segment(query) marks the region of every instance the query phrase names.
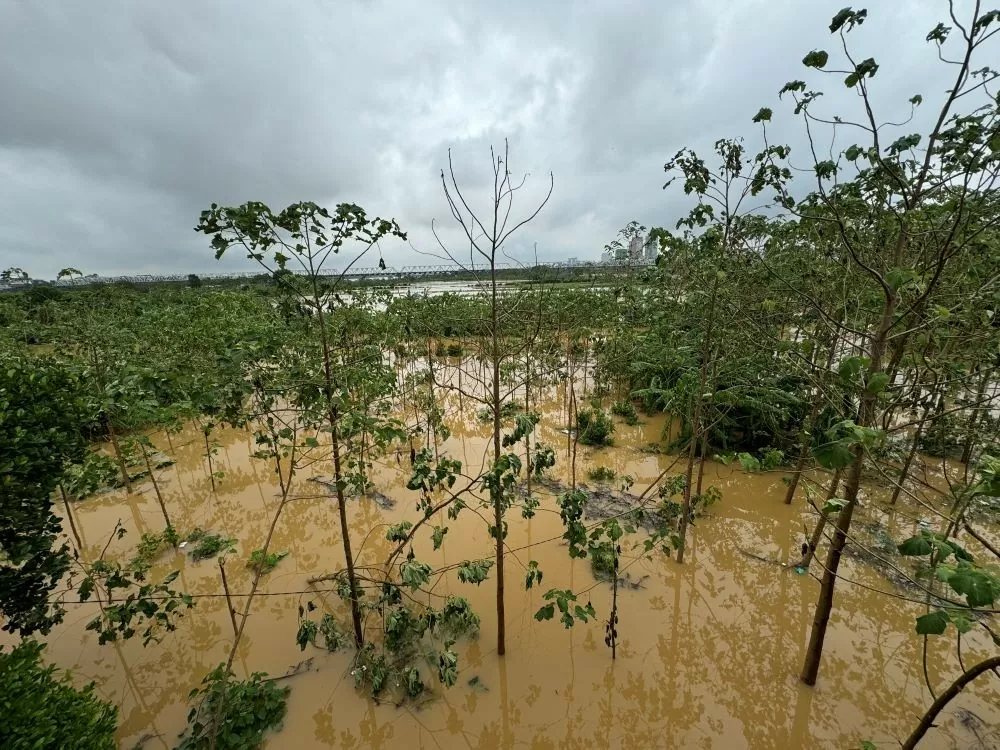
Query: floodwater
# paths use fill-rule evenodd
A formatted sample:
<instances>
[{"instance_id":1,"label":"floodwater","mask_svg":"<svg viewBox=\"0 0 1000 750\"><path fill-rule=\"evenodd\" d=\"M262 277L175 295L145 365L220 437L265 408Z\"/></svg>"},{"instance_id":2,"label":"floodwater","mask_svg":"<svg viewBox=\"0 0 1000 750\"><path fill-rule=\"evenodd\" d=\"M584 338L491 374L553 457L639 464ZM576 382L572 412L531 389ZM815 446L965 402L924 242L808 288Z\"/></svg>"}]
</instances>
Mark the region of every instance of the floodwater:
<instances>
[{"instance_id":1,"label":"floodwater","mask_svg":"<svg viewBox=\"0 0 1000 750\"><path fill-rule=\"evenodd\" d=\"M507 558L506 657L497 657L494 578L477 587L445 576L434 592L466 596L483 619L480 637L459 643L460 671L457 686L447 690L425 676L432 692L414 704L379 703L354 690L350 654L296 646L297 608L310 600L343 616L345 609L333 593L311 591L306 579L344 567L335 505L305 473L296 476L292 502L284 509L270 550L291 553L264 579L233 668L240 677L258 670L281 676L308 657L310 669L281 682L291 688L284 728L267 738L266 747L411 748L853 748L864 738L889 749L905 738L931 700L921 671L921 641L914 633L914 618L924 611L874 569L847 556L836 600L818 685L811 689L798 682L818 588L814 578L746 556L741 550L780 560L793 559L814 516L800 497L786 507L780 473L749 475L736 468L708 462L705 483L721 488L723 500L693 526L686 561L682 566L660 554L633 562L630 542L623 545L624 564L640 587L619 590L620 623L617 661L604 644L604 619L610 607L611 588L594 580L587 561L571 561L559 537L563 531L554 498L547 494L534 520L511 511ZM178 588L200 597L175 632L144 649L139 640L103 646L83 627L94 614L95 604L68 605L65 622L48 637L47 659L73 671L76 682L96 681L100 693L120 707L120 746L172 749L186 722L188 692L229 653L232 636L216 560L196 562L171 552L153 569L153 579L179 567ZM206 471L201 433L194 428L174 437L171 451L161 433L152 437L177 463L157 474L176 528L207 528L239 539L238 552L226 566L232 591L247 592L251 575L241 562L262 542L279 499L277 483L267 461L251 458L252 437L245 431L219 430L215 465L226 474L213 493ZM415 493L405 490L407 461L392 454L380 460L373 477L376 489L398 501L390 511L363 497L348 501L355 552L363 562L382 563L391 549L380 525L418 518ZM126 556L142 530L161 531L164 522L149 483L129 497L120 491L79 502L73 506L89 560L98 555L119 518L131 533L110 550ZM957 699L920 747L960 748L999 746L1000 680L983 677ZM618 422L614 448L578 449L578 478L597 465L633 476L639 493L674 459L640 449L661 439L665 423L661 415L632 428ZM486 522L467 510L451 528L440 551L432 552L429 530L415 540L416 557L435 566L492 556ZM442 448L475 474L482 463L488 429L476 420L476 404L448 400L448 421L454 432ZM540 623L532 619L549 587L573 588L598 609L598 621L566 629L555 620ZM557 448L556 477L568 477L562 387L545 400L539 438ZM959 674L953 639L931 639L928 673L939 691ZM991 652L992 646L975 631L962 640L966 665ZM532 559L544 572L544 585L524 591L524 567Z\"/></svg>"}]
</instances>

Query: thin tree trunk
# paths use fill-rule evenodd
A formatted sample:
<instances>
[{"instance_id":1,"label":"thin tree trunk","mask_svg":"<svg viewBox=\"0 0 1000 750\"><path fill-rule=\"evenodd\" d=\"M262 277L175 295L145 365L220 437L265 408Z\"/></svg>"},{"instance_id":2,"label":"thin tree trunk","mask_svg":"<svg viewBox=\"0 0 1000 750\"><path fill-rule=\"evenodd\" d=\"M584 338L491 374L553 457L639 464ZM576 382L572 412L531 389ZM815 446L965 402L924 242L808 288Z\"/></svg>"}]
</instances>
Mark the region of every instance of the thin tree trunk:
<instances>
[{"instance_id":1,"label":"thin tree trunk","mask_svg":"<svg viewBox=\"0 0 1000 750\"><path fill-rule=\"evenodd\" d=\"M791 505L807 461L812 443L812 438L808 437L803 439L794 473L790 479L784 502L787 505ZM817 389L813 399L809 420L809 431L815 429L816 422L823 399L821 390ZM824 373L831 369L834 361L839 340L839 333L834 331L827 355ZM815 369L815 363L819 353L819 348L817 345L810 362L810 367ZM839 469L835 476L839 483ZM836 319L840 320L841 316L839 314Z\"/></svg>"},{"instance_id":2,"label":"thin tree trunk","mask_svg":"<svg viewBox=\"0 0 1000 750\"><path fill-rule=\"evenodd\" d=\"M913 750L921 740L930 728L934 726L934 721L947 704L953 699L969 684L985 672L996 669L1000 666L1000 656L994 656L975 665L961 675L936 699L908 738L902 745L902 750Z\"/></svg>"},{"instance_id":3,"label":"thin tree trunk","mask_svg":"<svg viewBox=\"0 0 1000 750\"><path fill-rule=\"evenodd\" d=\"M833 605L833 595L840 561L856 504L862 471L864 456L864 451L860 447L855 450L855 459L851 465L846 486L847 504L841 509L828 553L818 599L801 679L807 685L815 685L818 674L826 632Z\"/></svg>"},{"instance_id":4,"label":"thin tree trunk","mask_svg":"<svg viewBox=\"0 0 1000 750\"><path fill-rule=\"evenodd\" d=\"M800 447L800 451L794 472L790 478L787 491L784 500L784 504L789 505L792 503L799 482L807 461L811 445L811 439L804 436ZM813 430L819 411L821 398L818 392L814 399L809 419L809 429Z\"/></svg>"},{"instance_id":5,"label":"thin tree trunk","mask_svg":"<svg viewBox=\"0 0 1000 750\"><path fill-rule=\"evenodd\" d=\"M341 450L339 432L339 411L333 400L334 388L333 365L324 313L320 303L321 297L314 274L313 281L313 298L317 311L317 316L320 328L323 357L325 396L330 426L335 489L345 562L350 590L351 613L356 645L360 650L364 643L364 633L358 597L357 577L355 571L342 479Z\"/></svg>"},{"instance_id":6,"label":"thin tree trunk","mask_svg":"<svg viewBox=\"0 0 1000 750\"><path fill-rule=\"evenodd\" d=\"M975 442L975 430L979 417L983 410L979 405L983 401L990 377L988 371L984 373L976 395L975 403L968 427L968 431L962 454L961 460L966 466L966 480L967 482L968 466L971 460Z\"/></svg>"},{"instance_id":7,"label":"thin tree trunk","mask_svg":"<svg viewBox=\"0 0 1000 750\"><path fill-rule=\"evenodd\" d=\"M234 637L239 634L239 629L237 625L236 614L233 604L226 574L224 560L220 557L218 560L219 567L228 609L234 633Z\"/></svg>"},{"instance_id":8,"label":"thin tree trunk","mask_svg":"<svg viewBox=\"0 0 1000 750\"><path fill-rule=\"evenodd\" d=\"M153 485L155 494L159 504L168 530L173 528L171 522L151 464L145 443L140 442L140 446L146 467ZM176 540L172 543L176 550Z\"/></svg>"},{"instance_id":9,"label":"thin tree trunk","mask_svg":"<svg viewBox=\"0 0 1000 750\"><path fill-rule=\"evenodd\" d=\"M699 465L696 490L696 496L701 496L702 492L704 472L708 447L707 440L708 430L703 430L700 443L700 450Z\"/></svg>"},{"instance_id":10,"label":"thin tree trunk","mask_svg":"<svg viewBox=\"0 0 1000 750\"><path fill-rule=\"evenodd\" d=\"M910 448L902 466L889 502L890 505L895 505L906 481L913 461L919 448L921 438L932 406L928 405L925 409L922 417L915 429L912 439Z\"/></svg>"},{"instance_id":11,"label":"thin tree trunk","mask_svg":"<svg viewBox=\"0 0 1000 750\"><path fill-rule=\"evenodd\" d=\"M617 626L618 622L617 611L617 603L619 562L618 545L617 541L611 540L615 547L613 551L614 557L613 576L614 574L613 587L613 594L611 616L611 630L610 634L611 640L612 657L613 661L616 659L617 635Z\"/></svg>"},{"instance_id":12,"label":"thin tree trunk","mask_svg":"<svg viewBox=\"0 0 1000 750\"><path fill-rule=\"evenodd\" d=\"M808 570L822 537L829 515L821 511L820 517L808 542L805 553L797 564L793 566ZM824 506L828 502L835 497L839 485L841 470L837 469L834 474L824 502Z\"/></svg>"},{"instance_id":13,"label":"thin tree trunk","mask_svg":"<svg viewBox=\"0 0 1000 750\"><path fill-rule=\"evenodd\" d=\"M856 505L866 451L862 442L854 446L854 459L851 464L845 488L846 505L841 509L828 553L801 678L804 683L811 686L816 682L830 616L832 609L839 566ZM879 326L872 343L870 363L866 374L866 383L872 383L874 375L882 372L882 361L897 302L896 295L887 293ZM867 384L860 398L858 425L862 427L870 427L875 421L877 395ZM897 243L897 256L905 242L905 227Z\"/></svg>"},{"instance_id":14,"label":"thin tree trunk","mask_svg":"<svg viewBox=\"0 0 1000 750\"><path fill-rule=\"evenodd\" d=\"M212 458L212 452L209 439L210 427L203 429L204 440L206 449L206 454L209 476L211 481L211 485L213 493L216 491L216 487L214 470Z\"/></svg>"},{"instance_id":15,"label":"thin tree trunk","mask_svg":"<svg viewBox=\"0 0 1000 750\"><path fill-rule=\"evenodd\" d=\"M501 439L500 364L498 318L498 302L494 248L491 264L491 317L492 363L493 439L493 451L494 467L498 464L501 454ZM497 653L501 656L505 654L505 634L503 528L503 494L498 482L494 484L491 489L496 540L496 556L497 578L496 596L497 618Z\"/></svg>"},{"instance_id":16,"label":"thin tree trunk","mask_svg":"<svg viewBox=\"0 0 1000 750\"><path fill-rule=\"evenodd\" d=\"M83 544L76 526L75 522L67 494L61 482L59 486L60 493L64 504L66 516L70 526L72 533L77 545L77 550L83 551Z\"/></svg>"},{"instance_id":17,"label":"thin tree trunk","mask_svg":"<svg viewBox=\"0 0 1000 750\"><path fill-rule=\"evenodd\" d=\"M126 491L129 495L133 493L133 488L119 440L109 414L108 421L108 425L109 439L112 445L115 456Z\"/></svg>"},{"instance_id":18,"label":"thin tree trunk","mask_svg":"<svg viewBox=\"0 0 1000 750\"><path fill-rule=\"evenodd\" d=\"M686 534L691 508L693 471L701 426L703 395L707 379L709 363L708 361L711 350L711 339L715 313L715 306L719 280L716 273L711 298L709 316L704 340L700 370L698 391L696 395L695 408L691 428L692 432L690 440L688 461L686 471L686 479L683 498L683 506L679 531L680 542L677 559L678 563L683 563L684 553L686 545Z\"/></svg>"}]
</instances>

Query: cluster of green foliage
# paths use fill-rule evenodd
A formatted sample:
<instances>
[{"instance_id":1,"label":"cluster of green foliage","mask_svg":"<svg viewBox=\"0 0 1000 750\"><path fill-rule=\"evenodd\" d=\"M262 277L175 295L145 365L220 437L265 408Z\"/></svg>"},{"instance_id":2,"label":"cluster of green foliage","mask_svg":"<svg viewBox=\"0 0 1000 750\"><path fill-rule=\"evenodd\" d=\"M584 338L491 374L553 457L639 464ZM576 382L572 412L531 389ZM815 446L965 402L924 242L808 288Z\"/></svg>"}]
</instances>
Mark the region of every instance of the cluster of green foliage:
<instances>
[{"instance_id":1,"label":"cluster of green foliage","mask_svg":"<svg viewBox=\"0 0 1000 750\"><path fill-rule=\"evenodd\" d=\"M4 618L3 630L28 635L37 631L45 633L61 619L61 612L50 604L49 594L70 568L69 547L57 540L63 527L51 507L51 497L59 482L66 465L83 462L86 442L81 426L87 411L80 381L76 373L55 359L34 359L23 356L0 354L0 613Z\"/></svg>"},{"instance_id":2,"label":"cluster of green foliage","mask_svg":"<svg viewBox=\"0 0 1000 750\"><path fill-rule=\"evenodd\" d=\"M261 549L255 549L247 562L247 567L255 572L262 574L269 572L274 569L281 560L288 556L288 551L270 553L266 553Z\"/></svg>"},{"instance_id":3,"label":"cluster of green foliage","mask_svg":"<svg viewBox=\"0 0 1000 750\"><path fill-rule=\"evenodd\" d=\"M192 546L188 551L192 558L197 561L211 558L222 552L232 551L237 540L219 534L196 528L187 536L185 541Z\"/></svg>"},{"instance_id":4,"label":"cluster of green foliage","mask_svg":"<svg viewBox=\"0 0 1000 750\"><path fill-rule=\"evenodd\" d=\"M588 471L587 475L590 480L598 482L608 482L614 480L616 476L616 472L609 467L600 466Z\"/></svg>"},{"instance_id":5,"label":"cluster of green foliage","mask_svg":"<svg viewBox=\"0 0 1000 750\"><path fill-rule=\"evenodd\" d=\"M180 541L179 534L171 527L167 527L162 533L143 533L133 556L129 561L127 567L142 579L162 552L169 547L176 549Z\"/></svg>"},{"instance_id":6,"label":"cluster of green foliage","mask_svg":"<svg viewBox=\"0 0 1000 750\"><path fill-rule=\"evenodd\" d=\"M64 472L62 484L65 491L71 498L82 499L92 495L105 488L119 486L121 481L118 468L112 458L105 454L97 451L87 451L82 463L69 465Z\"/></svg>"},{"instance_id":7,"label":"cluster of green foliage","mask_svg":"<svg viewBox=\"0 0 1000 750\"><path fill-rule=\"evenodd\" d=\"M598 408L579 410L576 415L576 426L579 442L585 445L594 446L607 446L613 442L611 437L614 430L614 424L610 416Z\"/></svg>"},{"instance_id":8,"label":"cluster of green foliage","mask_svg":"<svg viewBox=\"0 0 1000 750\"><path fill-rule=\"evenodd\" d=\"M79 748L83 750L111 750L116 747L115 736L118 708L96 696L93 682L78 690L73 687L67 674L57 675L55 665L43 666L41 660L43 645L33 640L25 640L8 652L0 648L0 712L4 716L0 728L0 746L13 750L34 750L40 748Z\"/></svg>"},{"instance_id":9,"label":"cluster of green foliage","mask_svg":"<svg viewBox=\"0 0 1000 750\"><path fill-rule=\"evenodd\" d=\"M611 407L611 413L622 418L626 424L633 426L639 423L638 415L634 405L631 400L616 401Z\"/></svg>"},{"instance_id":10,"label":"cluster of green foliage","mask_svg":"<svg viewBox=\"0 0 1000 750\"><path fill-rule=\"evenodd\" d=\"M246 680L237 680L232 673L226 674L223 665L219 665L204 678L201 686L192 690L188 698L196 703L188 713L188 725L177 750L206 750L211 747L227 750L252 750L259 747L268 731L280 729L287 710L288 688L278 686L263 673L255 672Z\"/></svg>"}]
</instances>

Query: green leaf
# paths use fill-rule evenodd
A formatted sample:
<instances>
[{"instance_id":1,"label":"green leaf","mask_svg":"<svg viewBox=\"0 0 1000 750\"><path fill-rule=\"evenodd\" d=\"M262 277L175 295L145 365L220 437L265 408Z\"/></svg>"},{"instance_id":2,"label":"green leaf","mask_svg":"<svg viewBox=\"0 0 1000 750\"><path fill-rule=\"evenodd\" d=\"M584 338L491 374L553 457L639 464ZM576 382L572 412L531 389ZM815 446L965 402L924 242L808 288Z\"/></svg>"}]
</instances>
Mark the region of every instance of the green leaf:
<instances>
[{"instance_id":1,"label":"green leaf","mask_svg":"<svg viewBox=\"0 0 1000 750\"><path fill-rule=\"evenodd\" d=\"M429 578L432 568L427 564L412 560L408 560L402 564L400 571L403 584L408 586L413 592L429 582Z\"/></svg>"},{"instance_id":2,"label":"green leaf","mask_svg":"<svg viewBox=\"0 0 1000 750\"><path fill-rule=\"evenodd\" d=\"M755 123L766 122L770 121L772 117L772 111L770 108L762 107L754 117L752 121Z\"/></svg>"},{"instance_id":3,"label":"green leaf","mask_svg":"<svg viewBox=\"0 0 1000 750\"><path fill-rule=\"evenodd\" d=\"M468 561L464 561L459 565L458 572L458 577L461 582L466 583L472 583L478 585L486 580L493 565L493 560L485 560Z\"/></svg>"},{"instance_id":4,"label":"green leaf","mask_svg":"<svg viewBox=\"0 0 1000 750\"><path fill-rule=\"evenodd\" d=\"M432 534L433 548L434 550L438 550L442 545L444 536L448 531L448 527L435 526Z\"/></svg>"},{"instance_id":5,"label":"green leaf","mask_svg":"<svg viewBox=\"0 0 1000 750\"><path fill-rule=\"evenodd\" d=\"M957 592L966 596L967 603L972 607L980 607L992 605L997 597L998 589L996 581L980 570L963 563L959 567L958 571L948 580L949 585Z\"/></svg>"},{"instance_id":6,"label":"green leaf","mask_svg":"<svg viewBox=\"0 0 1000 750\"><path fill-rule=\"evenodd\" d=\"M933 547L929 538L924 534L920 534L907 539L896 547L899 553L904 556L922 556L929 555L932 551Z\"/></svg>"},{"instance_id":7,"label":"green leaf","mask_svg":"<svg viewBox=\"0 0 1000 750\"><path fill-rule=\"evenodd\" d=\"M971 631L973 627L973 621L967 616L959 612L953 612L950 616L952 622L960 634L965 634Z\"/></svg>"},{"instance_id":8,"label":"green leaf","mask_svg":"<svg viewBox=\"0 0 1000 750\"><path fill-rule=\"evenodd\" d=\"M543 606L535 613L534 618L537 621L550 620L554 617L555 607L552 603Z\"/></svg>"},{"instance_id":9,"label":"green leaf","mask_svg":"<svg viewBox=\"0 0 1000 750\"><path fill-rule=\"evenodd\" d=\"M830 469L844 468L850 465L854 461L855 457L853 451L842 441L839 440L817 445L812 448L811 452L816 461L825 468Z\"/></svg>"},{"instance_id":10,"label":"green leaf","mask_svg":"<svg viewBox=\"0 0 1000 750\"><path fill-rule=\"evenodd\" d=\"M916 618L916 633L922 635L939 635L944 633L949 622L950 618L947 612L943 610L937 610Z\"/></svg>"},{"instance_id":11,"label":"green leaf","mask_svg":"<svg viewBox=\"0 0 1000 750\"><path fill-rule=\"evenodd\" d=\"M828 62L828 52L821 50L814 50L806 55L803 59L802 62L805 66L819 69L823 68Z\"/></svg>"},{"instance_id":12,"label":"green leaf","mask_svg":"<svg viewBox=\"0 0 1000 750\"><path fill-rule=\"evenodd\" d=\"M841 498L832 498L827 500L821 511L823 514L827 514L835 512L838 512L846 506L848 500Z\"/></svg>"},{"instance_id":13,"label":"green leaf","mask_svg":"<svg viewBox=\"0 0 1000 750\"><path fill-rule=\"evenodd\" d=\"M868 389L872 394L877 394L885 390L885 389L889 384L890 378L889 374L882 372L878 372L871 375L868 380Z\"/></svg>"},{"instance_id":14,"label":"green leaf","mask_svg":"<svg viewBox=\"0 0 1000 750\"><path fill-rule=\"evenodd\" d=\"M794 80L786 83L779 92L779 99L786 93L798 93L804 91L806 85L804 81L798 80Z\"/></svg>"}]
</instances>

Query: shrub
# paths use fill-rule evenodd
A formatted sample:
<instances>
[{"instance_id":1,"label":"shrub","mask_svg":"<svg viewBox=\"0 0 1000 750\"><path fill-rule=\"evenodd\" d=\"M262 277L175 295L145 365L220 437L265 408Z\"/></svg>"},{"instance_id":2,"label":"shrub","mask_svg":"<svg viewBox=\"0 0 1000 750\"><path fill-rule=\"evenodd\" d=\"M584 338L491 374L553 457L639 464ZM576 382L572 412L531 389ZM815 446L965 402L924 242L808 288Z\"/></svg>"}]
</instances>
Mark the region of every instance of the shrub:
<instances>
[{"instance_id":1,"label":"shrub","mask_svg":"<svg viewBox=\"0 0 1000 750\"><path fill-rule=\"evenodd\" d=\"M612 581L615 574L614 565L614 552L610 545L602 544L592 547L591 551L590 560L592 573L598 580L607 581Z\"/></svg>"},{"instance_id":2,"label":"shrub","mask_svg":"<svg viewBox=\"0 0 1000 750\"><path fill-rule=\"evenodd\" d=\"M611 407L611 413L622 418L629 425L634 425L638 424L638 416L634 404L629 400L625 400L614 403Z\"/></svg>"},{"instance_id":3,"label":"shrub","mask_svg":"<svg viewBox=\"0 0 1000 750\"><path fill-rule=\"evenodd\" d=\"M448 344L447 353L449 357L458 357L462 356L463 352L463 348L460 344L456 343Z\"/></svg>"},{"instance_id":4,"label":"shrub","mask_svg":"<svg viewBox=\"0 0 1000 750\"><path fill-rule=\"evenodd\" d=\"M594 481L601 482L605 482L613 480L617 473L612 469L608 467L598 467L588 471L588 478Z\"/></svg>"},{"instance_id":5,"label":"shrub","mask_svg":"<svg viewBox=\"0 0 1000 750\"><path fill-rule=\"evenodd\" d=\"M0 746L9 750L25 750L37 748L78 748L82 750L112 750L116 747L115 736L117 708L95 695L93 682L79 690L73 687L67 674L56 676L56 666L44 666L39 662L44 645L27 639L10 652L0 651L0 712L4 716L0 726Z\"/></svg>"},{"instance_id":6,"label":"shrub","mask_svg":"<svg viewBox=\"0 0 1000 750\"><path fill-rule=\"evenodd\" d=\"M585 445L598 446L611 445L611 435L614 430L614 425L609 415L598 409L588 409L577 412L577 428L579 441Z\"/></svg>"},{"instance_id":7,"label":"shrub","mask_svg":"<svg viewBox=\"0 0 1000 750\"><path fill-rule=\"evenodd\" d=\"M195 561L211 558L222 551L231 549L236 540L196 528L187 538L186 542L196 545L189 552Z\"/></svg>"},{"instance_id":8,"label":"shrub","mask_svg":"<svg viewBox=\"0 0 1000 750\"><path fill-rule=\"evenodd\" d=\"M288 687L280 688L273 682L265 682L263 673L255 672L245 681L236 680L231 673L227 680L220 664L205 677L201 687L192 691L191 697L199 699L188 715L188 728L177 750L204 750L212 746L211 737L217 714L222 709L214 747L220 750L248 750L259 747L266 731L280 727L287 709Z\"/></svg>"}]
</instances>

